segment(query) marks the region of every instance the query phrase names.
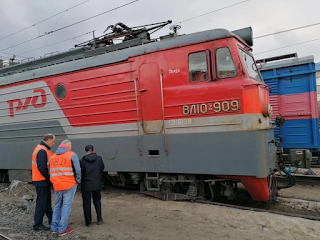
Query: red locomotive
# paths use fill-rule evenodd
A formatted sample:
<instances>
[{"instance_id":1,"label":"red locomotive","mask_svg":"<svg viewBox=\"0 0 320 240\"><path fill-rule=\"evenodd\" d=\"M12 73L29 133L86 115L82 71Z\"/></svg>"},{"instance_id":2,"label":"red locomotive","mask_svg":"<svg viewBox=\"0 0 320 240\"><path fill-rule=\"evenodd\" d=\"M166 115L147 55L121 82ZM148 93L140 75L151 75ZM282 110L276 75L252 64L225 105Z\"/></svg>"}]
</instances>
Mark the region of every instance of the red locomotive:
<instances>
[{"instance_id":1,"label":"red locomotive","mask_svg":"<svg viewBox=\"0 0 320 240\"><path fill-rule=\"evenodd\" d=\"M109 27L112 32L79 45L74 50L11 66L0 69L0 147L2 154L0 166L3 175L8 171L10 179L29 179L31 166L30 155L33 148L45 133L51 132L57 135L58 141L67 138L71 139L75 151L81 155L86 144L93 144L98 154L103 156L108 178L114 185L139 184L142 192L165 199L192 199L198 197L212 198L217 193L231 198L235 195L237 182L241 181L254 200L265 201L274 196L277 188L273 173L277 166L275 143L271 121L272 112L269 101L269 88L262 79L251 53L252 39L251 27L231 32L224 29L217 29L178 36L176 26L172 28L174 32L155 40L151 40L149 32L163 27L172 21L162 23L131 28L121 23ZM124 37L122 42L115 44L114 39Z\"/></svg>"}]
</instances>

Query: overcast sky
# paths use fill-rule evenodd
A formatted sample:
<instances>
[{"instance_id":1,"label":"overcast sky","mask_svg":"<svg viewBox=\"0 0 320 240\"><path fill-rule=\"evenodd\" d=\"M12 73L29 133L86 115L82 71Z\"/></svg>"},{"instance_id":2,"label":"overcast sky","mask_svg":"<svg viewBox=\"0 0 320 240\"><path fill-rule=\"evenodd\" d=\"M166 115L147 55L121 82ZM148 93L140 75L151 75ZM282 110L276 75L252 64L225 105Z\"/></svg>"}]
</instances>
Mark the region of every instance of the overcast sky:
<instances>
[{"instance_id":1,"label":"overcast sky","mask_svg":"<svg viewBox=\"0 0 320 240\"><path fill-rule=\"evenodd\" d=\"M38 28L34 27L0 41L0 56L10 56L3 53L15 54L27 57L38 57L50 52L57 51L61 52L72 48L75 44L88 40L93 35L87 35L49 47L23 54L25 52L83 34L96 29L96 36L102 35L107 26L121 21L130 27L171 20L175 23L221 8L244 1L242 0L140 0L130 5L57 32L13 48L2 50L32 38L49 31L54 30L95 15L132 1L133 0L90 0L79 6L42 23L38 24ZM238 5L181 23L180 35L216 28L224 28L232 31L237 29L252 26L254 37L283 30L320 22L320 0L250 0ZM10 34L20 30L66 9L85 1L86 0L57 0L53 1L45 0L0 0L0 20L1 24L0 39ZM316 62L320 62L320 24L312 27L253 40L253 52L256 59L297 52L299 57L314 55ZM315 39L319 40L299 45L265 53L259 54L261 52L290 45ZM153 37L167 34L170 30L166 28L155 33Z\"/></svg>"}]
</instances>

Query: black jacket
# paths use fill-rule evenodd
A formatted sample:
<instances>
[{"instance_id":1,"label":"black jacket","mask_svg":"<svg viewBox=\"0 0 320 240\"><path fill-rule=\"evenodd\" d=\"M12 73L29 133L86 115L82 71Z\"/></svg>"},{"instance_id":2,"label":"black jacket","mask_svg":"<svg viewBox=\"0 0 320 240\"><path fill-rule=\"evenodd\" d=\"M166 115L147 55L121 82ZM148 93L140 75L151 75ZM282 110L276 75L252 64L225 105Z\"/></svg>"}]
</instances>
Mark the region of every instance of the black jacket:
<instances>
[{"instance_id":1,"label":"black jacket","mask_svg":"<svg viewBox=\"0 0 320 240\"><path fill-rule=\"evenodd\" d=\"M51 184L48 170L47 165L48 160L47 158L47 154L45 150L40 150L37 155L37 165L38 169L43 176L45 177L45 180L39 181L33 181L34 186L50 186ZM42 140L40 144L41 145L45 146L49 151L50 149Z\"/></svg>"},{"instance_id":2,"label":"black jacket","mask_svg":"<svg viewBox=\"0 0 320 240\"><path fill-rule=\"evenodd\" d=\"M103 162L101 156L99 156L95 153L90 153L92 154L85 155L80 161L81 170L82 174L81 187L81 191L85 192L97 190L101 189L101 180L103 171L105 167Z\"/></svg>"}]
</instances>

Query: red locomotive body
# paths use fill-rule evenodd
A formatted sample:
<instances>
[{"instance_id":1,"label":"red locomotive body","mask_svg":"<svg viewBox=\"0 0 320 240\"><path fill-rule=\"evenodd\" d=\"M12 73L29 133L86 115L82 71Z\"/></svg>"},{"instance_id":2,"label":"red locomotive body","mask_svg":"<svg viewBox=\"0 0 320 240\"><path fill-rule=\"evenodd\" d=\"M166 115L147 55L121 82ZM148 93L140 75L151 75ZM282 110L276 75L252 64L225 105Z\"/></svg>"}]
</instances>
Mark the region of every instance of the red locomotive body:
<instances>
[{"instance_id":1,"label":"red locomotive body","mask_svg":"<svg viewBox=\"0 0 320 240\"><path fill-rule=\"evenodd\" d=\"M1 107L0 130L4 134L0 139L0 148L22 147L24 157L18 164L15 153L5 157L0 168L9 171L13 178L17 178L17 174L30 169L29 152L45 132L54 132L59 140L67 137L72 140L75 149L80 155L85 144L91 143L104 158L108 178L114 185L124 185L131 182L138 184L145 193L167 199L182 199L211 195L207 188L217 187L220 193L229 197L235 196L233 184L240 180L254 200L267 201L276 185L269 186L269 181L276 166L276 156L271 118L272 113L269 103L269 88L263 81L252 57L250 47L251 29L244 29L250 33L245 36L220 29L203 32L180 36L174 34L160 41L139 44L110 51L117 44L110 44L110 37L106 36L73 53L51 57L34 63L32 67L20 64L7 68L0 69L0 82ZM138 34L123 43L136 40ZM139 30L139 36L147 31ZM21 70L30 67L27 71Z\"/></svg>"}]
</instances>

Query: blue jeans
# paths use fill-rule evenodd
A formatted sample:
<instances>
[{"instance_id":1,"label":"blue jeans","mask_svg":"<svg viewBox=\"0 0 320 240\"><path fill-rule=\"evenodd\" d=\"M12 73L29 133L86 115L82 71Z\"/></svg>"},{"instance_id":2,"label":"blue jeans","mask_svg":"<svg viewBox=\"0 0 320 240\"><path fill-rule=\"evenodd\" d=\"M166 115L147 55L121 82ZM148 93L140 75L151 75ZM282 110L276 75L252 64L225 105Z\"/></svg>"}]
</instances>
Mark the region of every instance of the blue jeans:
<instances>
[{"instance_id":1,"label":"blue jeans","mask_svg":"<svg viewBox=\"0 0 320 240\"><path fill-rule=\"evenodd\" d=\"M75 186L67 190L61 191L55 191L55 204L53 212L51 227L52 232L53 231L57 231L57 229L59 233L63 233L66 230L70 213L71 211L71 207L77 187L77 185L75 185Z\"/></svg>"}]
</instances>

